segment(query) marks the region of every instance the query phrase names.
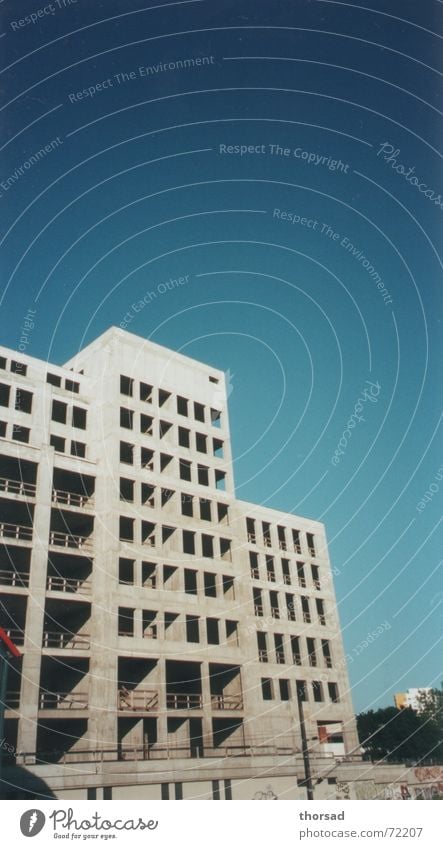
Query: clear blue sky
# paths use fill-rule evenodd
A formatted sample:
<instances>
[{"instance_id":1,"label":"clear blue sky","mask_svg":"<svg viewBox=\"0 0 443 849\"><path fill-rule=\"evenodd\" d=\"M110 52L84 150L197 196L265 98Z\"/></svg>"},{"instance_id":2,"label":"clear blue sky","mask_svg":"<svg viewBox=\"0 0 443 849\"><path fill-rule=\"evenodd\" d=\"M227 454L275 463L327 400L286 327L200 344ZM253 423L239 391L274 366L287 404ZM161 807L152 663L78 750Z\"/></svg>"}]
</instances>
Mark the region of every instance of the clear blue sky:
<instances>
[{"instance_id":1,"label":"clear blue sky","mask_svg":"<svg viewBox=\"0 0 443 849\"><path fill-rule=\"evenodd\" d=\"M4 105L0 198L2 209L1 342L17 348L26 310L38 310L27 353L60 362L129 313L129 330L232 373L230 413L238 497L323 520L327 528L356 710L392 703L392 693L407 687L438 684L441 676L442 577L440 520L442 499L441 402L442 357L441 240L443 209L434 201L443 188L440 147L441 137L441 4L368 0L367 8L324 0L243 0L145 4L131 0L57 5L34 23L25 17L36 11L36 1L6 2L2 7ZM163 293L159 283L188 275L188 282ZM157 295L141 312L131 308L149 290ZM254 152L230 153L227 146L254 146ZM367 634L382 629L364 646Z\"/></svg>"}]
</instances>

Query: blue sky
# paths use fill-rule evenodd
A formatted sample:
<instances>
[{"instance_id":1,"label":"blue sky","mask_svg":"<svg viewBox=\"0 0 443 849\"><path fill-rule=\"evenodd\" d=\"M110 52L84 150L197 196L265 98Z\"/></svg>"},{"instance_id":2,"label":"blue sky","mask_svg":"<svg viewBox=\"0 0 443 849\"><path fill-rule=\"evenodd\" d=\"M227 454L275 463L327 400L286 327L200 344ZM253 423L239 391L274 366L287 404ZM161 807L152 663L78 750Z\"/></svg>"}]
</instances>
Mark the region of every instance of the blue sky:
<instances>
[{"instance_id":1,"label":"blue sky","mask_svg":"<svg viewBox=\"0 0 443 849\"><path fill-rule=\"evenodd\" d=\"M392 693L407 687L438 684L441 676L442 572L440 557L441 480L441 233L443 185L440 151L441 3L371 2L366 7L326 0L153 3L126 2L56 3L33 24L37 2L5 2L2 7L4 104L0 197L2 207L0 323L2 343L16 348L27 309L38 310L27 353L61 363L112 324L119 325L134 303L150 290L157 296L132 319L127 329L232 373L230 415L238 497L325 521L328 535L356 710L392 703ZM161 294L160 283L188 275L188 281ZM384 622L389 625L363 649L358 647ZM234 150L241 145L252 148L242 156Z\"/></svg>"}]
</instances>

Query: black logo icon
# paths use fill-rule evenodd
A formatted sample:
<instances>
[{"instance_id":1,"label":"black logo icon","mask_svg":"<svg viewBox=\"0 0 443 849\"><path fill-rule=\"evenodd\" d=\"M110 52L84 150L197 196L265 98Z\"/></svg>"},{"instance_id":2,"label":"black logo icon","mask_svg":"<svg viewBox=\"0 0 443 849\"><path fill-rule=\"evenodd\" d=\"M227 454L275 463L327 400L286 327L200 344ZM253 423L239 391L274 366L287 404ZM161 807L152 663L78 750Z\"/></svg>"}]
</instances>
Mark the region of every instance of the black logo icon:
<instances>
[{"instance_id":1,"label":"black logo icon","mask_svg":"<svg viewBox=\"0 0 443 849\"><path fill-rule=\"evenodd\" d=\"M42 811L35 809L31 809L22 814L20 821L20 828L23 835L29 837L35 836L41 832L45 824L46 818Z\"/></svg>"}]
</instances>

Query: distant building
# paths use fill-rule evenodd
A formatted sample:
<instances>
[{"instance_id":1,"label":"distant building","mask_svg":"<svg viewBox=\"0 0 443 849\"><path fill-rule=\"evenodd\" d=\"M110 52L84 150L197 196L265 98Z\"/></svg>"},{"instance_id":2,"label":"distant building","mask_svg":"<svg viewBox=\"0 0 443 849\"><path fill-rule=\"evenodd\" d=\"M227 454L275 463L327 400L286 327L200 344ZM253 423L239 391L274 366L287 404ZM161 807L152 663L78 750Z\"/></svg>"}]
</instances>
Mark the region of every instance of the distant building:
<instances>
[{"instance_id":1,"label":"distant building","mask_svg":"<svg viewBox=\"0 0 443 849\"><path fill-rule=\"evenodd\" d=\"M410 708L419 713L423 708L419 697L428 695L432 692L431 688L423 687L425 688L409 688L406 692L394 694L394 702L397 709Z\"/></svg>"},{"instance_id":2,"label":"distant building","mask_svg":"<svg viewBox=\"0 0 443 849\"><path fill-rule=\"evenodd\" d=\"M4 726L8 757L46 781L59 798L208 799L306 799L300 718L302 712L313 771L326 777L316 782L317 798L336 798L336 761L356 752L358 741L323 524L235 499L227 405L229 390L224 373L117 328L110 329L61 367L2 348L0 352L0 621L23 655L10 667Z\"/></svg>"}]
</instances>

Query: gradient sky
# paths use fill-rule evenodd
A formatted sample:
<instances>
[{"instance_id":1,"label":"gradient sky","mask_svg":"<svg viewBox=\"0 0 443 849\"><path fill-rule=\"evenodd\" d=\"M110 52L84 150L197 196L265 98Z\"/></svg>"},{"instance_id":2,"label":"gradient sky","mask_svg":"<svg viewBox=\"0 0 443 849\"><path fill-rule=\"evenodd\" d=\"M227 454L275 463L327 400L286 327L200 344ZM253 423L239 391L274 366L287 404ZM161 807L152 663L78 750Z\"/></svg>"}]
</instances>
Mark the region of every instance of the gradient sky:
<instances>
[{"instance_id":1,"label":"gradient sky","mask_svg":"<svg viewBox=\"0 0 443 849\"><path fill-rule=\"evenodd\" d=\"M391 703L394 691L440 683L443 598L440 522L443 484L441 440L441 240L443 209L424 188L443 196L441 157L441 2L370 0L364 5L328 0L201 0L146 4L141 0L31 2L6 0L1 5L2 60L1 263L0 311L1 343L17 349L27 309L37 310L26 353L61 363L111 325L119 325L129 312L128 330L231 372L230 412L237 496L318 519L326 523L356 711ZM257 152L240 155L220 152L220 145L254 145ZM165 68L165 64L198 57L208 60L192 68ZM150 290L156 295L138 314L130 306ZM188 282L162 293L161 282L189 275ZM390 294L384 297L363 261L365 257ZM307 220L296 224L273 215L275 208ZM344 435L356 406L361 420ZM290 151L288 156L271 153L271 144ZM343 164L336 171L328 167L328 157ZM331 462L341 439L343 454ZM48 144L50 153L30 159ZM368 634L383 630L364 644Z\"/></svg>"}]
</instances>

